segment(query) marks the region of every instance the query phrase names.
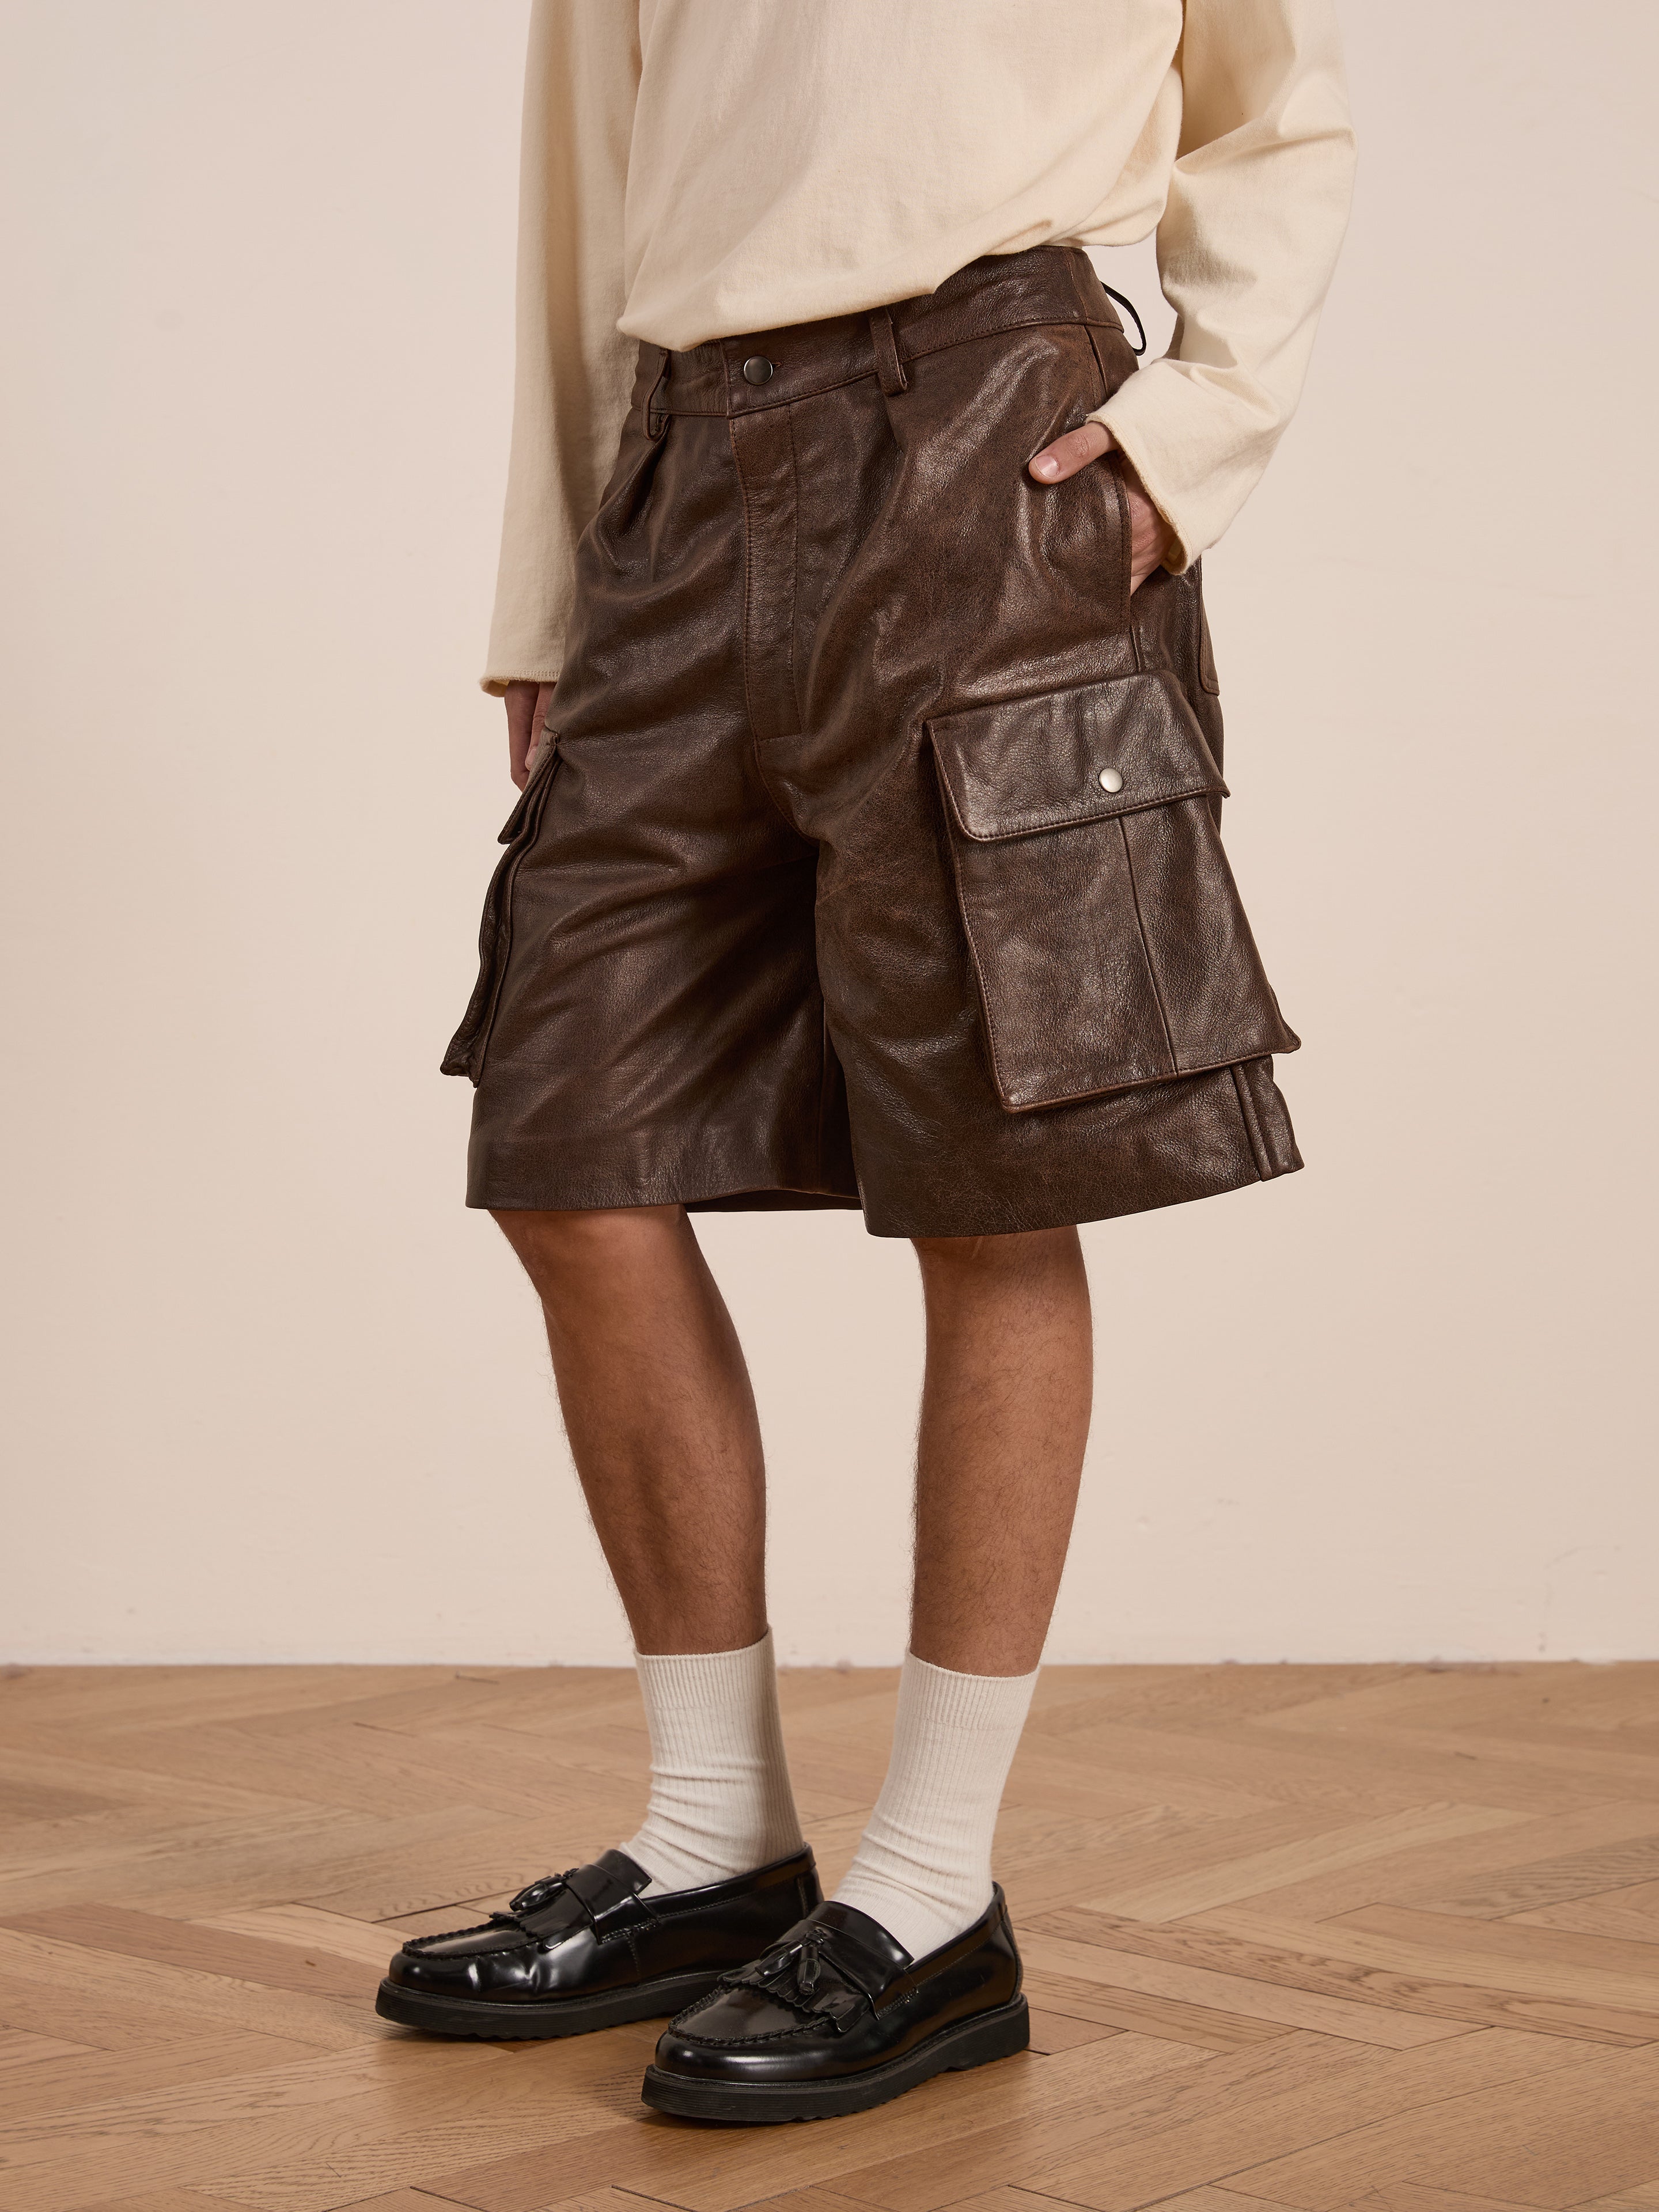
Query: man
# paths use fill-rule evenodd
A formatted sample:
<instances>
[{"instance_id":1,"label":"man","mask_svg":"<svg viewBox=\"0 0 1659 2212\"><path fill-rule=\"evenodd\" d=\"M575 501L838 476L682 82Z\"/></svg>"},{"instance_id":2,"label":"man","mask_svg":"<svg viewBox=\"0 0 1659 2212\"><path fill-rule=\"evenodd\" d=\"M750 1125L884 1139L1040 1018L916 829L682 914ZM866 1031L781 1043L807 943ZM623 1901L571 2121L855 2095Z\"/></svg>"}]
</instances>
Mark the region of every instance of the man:
<instances>
[{"instance_id":1,"label":"man","mask_svg":"<svg viewBox=\"0 0 1659 2212\"><path fill-rule=\"evenodd\" d=\"M480 981L445 1066L477 1085L468 1203L493 1211L541 1296L570 1449L633 1631L652 1747L652 1796L638 1833L589 1865L534 1883L484 1928L406 1945L381 1991L386 2015L444 2034L555 2035L681 2008L645 2079L646 2101L672 2112L759 2121L853 2111L1025 2046L1018 1953L989 1859L996 1811L1030 1698L1070 1528L1090 1408L1090 1313L1076 1224L1233 1189L1301 1165L1269 1055L1296 1047L1260 968L1218 841L1221 726L1196 566L1258 478L1296 400L1345 218L1353 155L1329 0L911 0L901 8L845 0L538 0L526 99L517 399L500 589L486 686L505 696L516 806L485 908ZM696 1209L862 1206L870 1231L914 1240L927 1309L912 1622L888 1778L846 1880L822 1902L784 1765L763 1584L764 1471L744 1359L687 1218ZM1156 230L1178 332L1169 357L1140 369L1083 248Z\"/></svg>"}]
</instances>

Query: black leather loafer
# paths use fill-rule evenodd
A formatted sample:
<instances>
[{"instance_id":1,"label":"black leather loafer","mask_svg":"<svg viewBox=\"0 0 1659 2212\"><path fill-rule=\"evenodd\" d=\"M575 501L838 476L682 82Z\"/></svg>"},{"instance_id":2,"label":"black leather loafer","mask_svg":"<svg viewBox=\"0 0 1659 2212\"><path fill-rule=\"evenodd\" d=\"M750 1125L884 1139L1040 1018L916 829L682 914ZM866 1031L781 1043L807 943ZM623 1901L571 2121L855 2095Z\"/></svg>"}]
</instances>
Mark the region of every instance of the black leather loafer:
<instances>
[{"instance_id":1,"label":"black leather loafer","mask_svg":"<svg viewBox=\"0 0 1659 2212\"><path fill-rule=\"evenodd\" d=\"M1027 2048L1029 2027L1020 1960L1000 1887L985 1914L963 1934L917 1962L869 1916L833 1899L818 1905L765 1954L677 2017L661 2039L641 2092L647 2105L667 2113L717 2120L763 2124L860 2112L887 2101L942 2071L970 2069Z\"/></svg>"},{"instance_id":2,"label":"black leather loafer","mask_svg":"<svg viewBox=\"0 0 1659 2212\"><path fill-rule=\"evenodd\" d=\"M447 2036L512 2039L564 2036L674 2012L706 1994L721 1977L776 1940L821 1897L812 1851L807 1850L725 1882L643 1899L650 1875L621 1850L607 1850L596 1862L533 1883L479 1927L410 1941L393 1958L375 2008L387 2020Z\"/></svg>"}]
</instances>

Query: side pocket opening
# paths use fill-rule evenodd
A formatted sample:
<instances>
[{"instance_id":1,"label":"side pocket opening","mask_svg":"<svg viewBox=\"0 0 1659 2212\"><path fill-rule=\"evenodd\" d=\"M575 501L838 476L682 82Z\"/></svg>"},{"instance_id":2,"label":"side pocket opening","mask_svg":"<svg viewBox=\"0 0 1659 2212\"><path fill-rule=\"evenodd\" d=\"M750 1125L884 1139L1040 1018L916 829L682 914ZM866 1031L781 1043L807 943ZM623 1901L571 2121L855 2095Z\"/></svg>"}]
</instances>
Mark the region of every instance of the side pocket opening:
<instances>
[{"instance_id":1,"label":"side pocket opening","mask_svg":"<svg viewBox=\"0 0 1659 2212\"><path fill-rule=\"evenodd\" d=\"M479 1083L511 941L511 894L518 867L536 836L546 796L557 772L559 753L556 737L544 744L537 764L497 838L506 849L494 871L486 893L479 933L479 973L463 1019L443 1058L441 1073L469 1078L475 1085Z\"/></svg>"},{"instance_id":2,"label":"side pocket opening","mask_svg":"<svg viewBox=\"0 0 1659 2212\"><path fill-rule=\"evenodd\" d=\"M990 1061L999 1099L1010 1113L1054 1105L1296 1048L1263 969L1217 829L1212 805L1226 790L1192 707L1171 675L1154 670L1041 696L973 708L928 725L945 808L963 926L977 982Z\"/></svg>"},{"instance_id":3,"label":"side pocket opening","mask_svg":"<svg viewBox=\"0 0 1659 2212\"><path fill-rule=\"evenodd\" d=\"M1205 691L1213 696L1220 696L1221 686L1214 656L1211 637L1203 600L1199 564L1194 562L1196 611L1198 629L1196 658L1199 683Z\"/></svg>"}]
</instances>

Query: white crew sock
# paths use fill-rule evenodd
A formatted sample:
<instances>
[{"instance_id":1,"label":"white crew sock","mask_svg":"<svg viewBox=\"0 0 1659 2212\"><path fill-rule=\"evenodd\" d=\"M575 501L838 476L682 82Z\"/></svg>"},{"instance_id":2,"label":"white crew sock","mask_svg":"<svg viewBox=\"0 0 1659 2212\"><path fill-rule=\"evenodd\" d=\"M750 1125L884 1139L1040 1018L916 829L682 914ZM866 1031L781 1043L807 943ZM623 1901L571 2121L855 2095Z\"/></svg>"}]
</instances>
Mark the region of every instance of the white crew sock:
<instances>
[{"instance_id":1,"label":"white crew sock","mask_svg":"<svg viewBox=\"0 0 1659 2212\"><path fill-rule=\"evenodd\" d=\"M635 1655L651 1744L651 1792L644 1822L622 1849L653 1877L645 1896L713 1883L768 1863L803 1847L783 1743L771 1631L757 1643L740 1650L709 1654Z\"/></svg>"},{"instance_id":2,"label":"white crew sock","mask_svg":"<svg viewBox=\"0 0 1659 2212\"><path fill-rule=\"evenodd\" d=\"M917 1960L924 1956L969 1926L987 1908L992 1895L991 1851L997 1811L1039 1671L1019 1676L975 1676L940 1668L909 1653L903 1662L893 1749L883 1788L851 1865L834 1896L875 1918Z\"/></svg>"}]
</instances>

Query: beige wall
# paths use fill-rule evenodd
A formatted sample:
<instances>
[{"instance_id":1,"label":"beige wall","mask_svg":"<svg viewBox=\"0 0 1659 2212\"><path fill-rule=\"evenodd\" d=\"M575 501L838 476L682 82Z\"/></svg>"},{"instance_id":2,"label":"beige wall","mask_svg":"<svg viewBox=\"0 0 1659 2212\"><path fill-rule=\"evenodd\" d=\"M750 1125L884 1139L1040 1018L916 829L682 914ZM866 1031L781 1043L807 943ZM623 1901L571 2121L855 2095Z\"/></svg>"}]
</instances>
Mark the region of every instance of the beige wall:
<instances>
[{"instance_id":1,"label":"beige wall","mask_svg":"<svg viewBox=\"0 0 1659 2212\"><path fill-rule=\"evenodd\" d=\"M497 707L476 694L503 467L521 0L7 1L0 148L10 193L3 292L8 991L5 1646L16 1657L617 1660L627 1645L569 1476L532 1305L493 1228L460 1206L468 1093L435 1066L470 986L477 908L506 800ZM1310 1170L1281 1185L1087 1231L1100 1315L1100 1413L1078 1540L1050 1649L1057 1659L1619 1656L1659 1653L1650 1443L1654 1009L1642 973L1653 887L1651 86L1658 60L1650 0L1568 10L1540 0L1346 0L1363 155L1360 201L1302 412L1262 490L1208 568L1229 723L1229 848L1302 1053L1281 1071ZM908 1251L828 1217L713 1221L705 1242L749 1341L775 1468L775 1620L786 1656L869 1662L898 1654L918 1312Z\"/></svg>"}]
</instances>

